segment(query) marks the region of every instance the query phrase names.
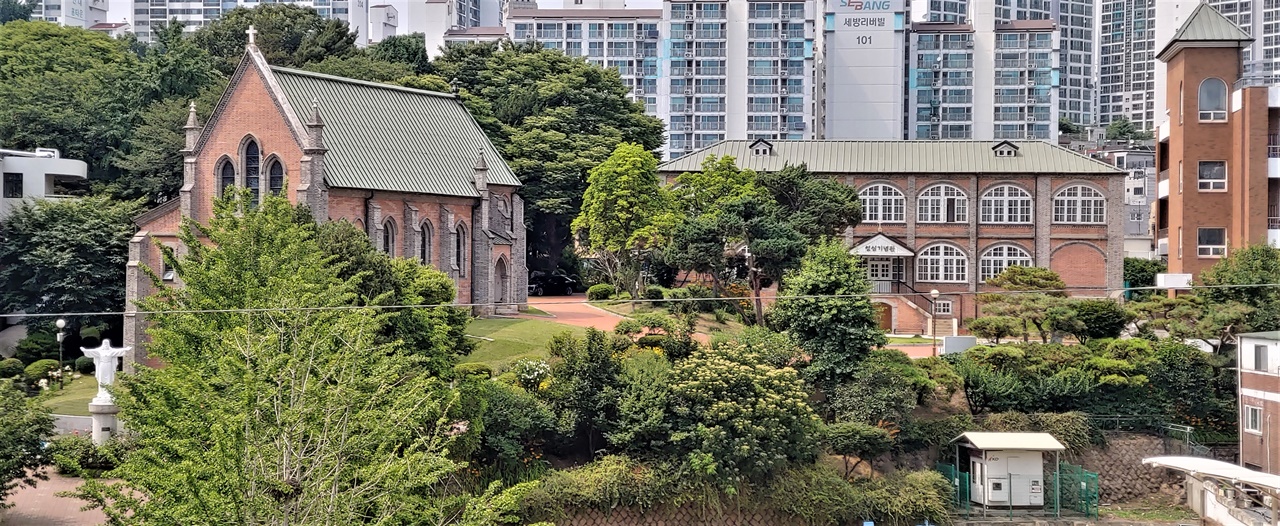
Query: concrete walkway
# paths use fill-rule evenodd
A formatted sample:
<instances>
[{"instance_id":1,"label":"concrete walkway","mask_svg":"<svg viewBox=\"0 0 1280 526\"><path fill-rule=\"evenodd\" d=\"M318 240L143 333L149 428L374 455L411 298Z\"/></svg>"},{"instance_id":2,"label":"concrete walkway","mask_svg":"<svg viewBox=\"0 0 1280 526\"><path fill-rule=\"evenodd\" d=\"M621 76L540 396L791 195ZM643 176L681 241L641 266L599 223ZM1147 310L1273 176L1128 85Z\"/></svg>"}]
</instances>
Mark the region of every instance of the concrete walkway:
<instances>
[{"instance_id":1,"label":"concrete walkway","mask_svg":"<svg viewBox=\"0 0 1280 526\"><path fill-rule=\"evenodd\" d=\"M585 294L576 294L572 296L555 296L529 297L528 304L553 316L556 322L574 326L594 328L606 332L611 332L618 322L627 318L586 303ZM522 317L545 319L545 317L529 315L522 315Z\"/></svg>"},{"instance_id":2,"label":"concrete walkway","mask_svg":"<svg viewBox=\"0 0 1280 526\"><path fill-rule=\"evenodd\" d=\"M78 434L87 436L91 434L92 426L91 417L81 416L60 415L54 414L55 433L59 435Z\"/></svg>"},{"instance_id":3,"label":"concrete walkway","mask_svg":"<svg viewBox=\"0 0 1280 526\"><path fill-rule=\"evenodd\" d=\"M0 512L0 524L8 526L77 526L102 524L107 519L100 510L81 511L84 502L77 499L57 496L59 492L74 490L81 483L80 479L57 475L52 468L48 468L49 480L39 482L35 488L24 487L19 489L9 500L15 507Z\"/></svg>"}]
</instances>

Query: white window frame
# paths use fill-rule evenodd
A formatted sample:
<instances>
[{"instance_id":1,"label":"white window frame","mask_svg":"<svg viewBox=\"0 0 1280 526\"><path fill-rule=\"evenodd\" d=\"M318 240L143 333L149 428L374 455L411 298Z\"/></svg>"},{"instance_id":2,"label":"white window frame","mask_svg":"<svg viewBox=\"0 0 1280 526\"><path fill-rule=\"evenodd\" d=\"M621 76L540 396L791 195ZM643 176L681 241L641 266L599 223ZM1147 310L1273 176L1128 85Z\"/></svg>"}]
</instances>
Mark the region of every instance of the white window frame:
<instances>
[{"instance_id":1,"label":"white window frame","mask_svg":"<svg viewBox=\"0 0 1280 526\"><path fill-rule=\"evenodd\" d=\"M934 305L934 314L941 315L953 315L953 304L952 300L937 300Z\"/></svg>"},{"instance_id":2,"label":"white window frame","mask_svg":"<svg viewBox=\"0 0 1280 526\"><path fill-rule=\"evenodd\" d=\"M1225 122L1227 119L1227 102L1229 91L1225 82L1221 79L1214 77L1203 79L1197 92L1197 109L1199 121L1204 122ZM1222 89L1221 97L1216 97L1217 100L1206 100L1205 87L1211 83L1215 83L1215 87L1220 85Z\"/></svg>"},{"instance_id":3,"label":"white window frame","mask_svg":"<svg viewBox=\"0 0 1280 526\"><path fill-rule=\"evenodd\" d=\"M1262 430L1263 410L1261 407L1250 405L1244 405L1241 424L1244 432L1248 433L1262 435Z\"/></svg>"},{"instance_id":4,"label":"white window frame","mask_svg":"<svg viewBox=\"0 0 1280 526\"><path fill-rule=\"evenodd\" d=\"M1227 162L1224 160L1203 160L1197 162L1197 186L1199 191L1204 192L1225 192L1227 189L1227 181L1229 176ZM1203 169L1206 164L1220 164L1222 167L1222 179L1206 179L1202 177L1204 173Z\"/></svg>"},{"instance_id":5,"label":"white window frame","mask_svg":"<svg viewBox=\"0 0 1280 526\"><path fill-rule=\"evenodd\" d=\"M963 190L953 184L937 184L927 188L919 194L916 206L918 223L968 223L968 197Z\"/></svg>"},{"instance_id":6,"label":"white window frame","mask_svg":"<svg viewBox=\"0 0 1280 526\"><path fill-rule=\"evenodd\" d=\"M1034 266L1034 261L1029 252L1017 245L1003 244L990 247L983 253L979 261L979 282L984 283L989 279L998 275L1010 266L1017 266L1030 267Z\"/></svg>"},{"instance_id":7,"label":"white window frame","mask_svg":"<svg viewBox=\"0 0 1280 526\"><path fill-rule=\"evenodd\" d=\"M905 223L905 195L895 187L884 183L877 183L868 186L859 191L859 197L863 205L863 216L862 223Z\"/></svg>"},{"instance_id":8,"label":"white window frame","mask_svg":"<svg viewBox=\"0 0 1280 526\"><path fill-rule=\"evenodd\" d=\"M968 279L967 272L968 258L963 249L949 243L940 243L928 247L920 252L916 262L916 282L965 283Z\"/></svg>"},{"instance_id":9,"label":"white window frame","mask_svg":"<svg viewBox=\"0 0 1280 526\"><path fill-rule=\"evenodd\" d=\"M986 224L1029 224L1033 222L1033 215L1034 205L1030 193L1020 187L1010 184L1001 184L987 190L980 200L980 222Z\"/></svg>"},{"instance_id":10,"label":"white window frame","mask_svg":"<svg viewBox=\"0 0 1280 526\"><path fill-rule=\"evenodd\" d=\"M1227 229L1224 227L1199 227L1197 230L1197 256L1203 258L1220 258L1226 256L1227 244ZM1201 234L1207 230L1220 230L1222 233L1222 245L1201 245Z\"/></svg>"},{"instance_id":11,"label":"white window frame","mask_svg":"<svg viewBox=\"0 0 1280 526\"><path fill-rule=\"evenodd\" d=\"M1106 220L1106 198L1096 189L1090 186L1082 184L1074 184L1063 188L1056 193L1053 200L1053 224L1104 224Z\"/></svg>"}]
</instances>

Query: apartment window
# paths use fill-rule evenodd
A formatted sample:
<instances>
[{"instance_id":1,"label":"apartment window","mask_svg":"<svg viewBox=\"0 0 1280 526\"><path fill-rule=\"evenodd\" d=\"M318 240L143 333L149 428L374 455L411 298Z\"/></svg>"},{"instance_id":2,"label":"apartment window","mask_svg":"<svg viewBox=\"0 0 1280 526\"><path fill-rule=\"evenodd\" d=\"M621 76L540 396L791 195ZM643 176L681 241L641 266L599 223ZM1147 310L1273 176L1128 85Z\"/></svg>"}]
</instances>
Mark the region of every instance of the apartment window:
<instances>
[{"instance_id":1,"label":"apartment window","mask_svg":"<svg viewBox=\"0 0 1280 526\"><path fill-rule=\"evenodd\" d=\"M1227 101L1227 88L1225 82L1217 78L1207 78L1201 82L1198 94L1199 121L1225 121L1227 117L1226 107Z\"/></svg>"},{"instance_id":2,"label":"apartment window","mask_svg":"<svg viewBox=\"0 0 1280 526\"><path fill-rule=\"evenodd\" d=\"M937 244L923 250L917 259L917 282L965 282L967 278L967 258L963 251L954 245L946 244Z\"/></svg>"},{"instance_id":3,"label":"apartment window","mask_svg":"<svg viewBox=\"0 0 1280 526\"><path fill-rule=\"evenodd\" d=\"M1098 224L1105 222L1105 201L1100 192L1091 187L1083 185L1072 185L1058 192L1054 199L1054 205L1053 223Z\"/></svg>"},{"instance_id":4,"label":"apartment window","mask_svg":"<svg viewBox=\"0 0 1280 526\"><path fill-rule=\"evenodd\" d=\"M1268 347L1265 345L1254 345L1254 365L1253 369L1259 371L1269 371L1268 355L1267 351Z\"/></svg>"},{"instance_id":5,"label":"apartment window","mask_svg":"<svg viewBox=\"0 0 1280 526\"><path fill-rule=\"evenodd\" d=\"M920 194L917 206L917 221L923 223L951 223L967 221L967 197L959 188L952 185L942 184L927 189Z\"/></svg>"},{"instance_id":6,"label":"apartment window","mask_svg":"<svg viewBox=\"0 0 1280 526\"><path fill-rule=\"evenodd\" d=\"M987 250L980 259L980 282L984 282L998 275L1011 266L1032 267L1034 264L1029 253L1020 247L1012 245L998 245Z\"/></svg>"},{"instance_id":7,"label":"apartment window","mask_svg":"<svg viewBox=\"0 0 1280 526\"><path fill-rule=\"evenodd\" d=\"M1245 432L1261 434L1262 430L1262 408L1254 406L1245 405L1242 425Z\"/></svg>"},{"instance_id":8,"label":"apartment window","mask_svg":"<svg viewBox=\"0 0 1280 526\"><path fill-rule=\"evenodd\" d=\"M938 315L953 315L953 304L951 300L937 300L934 306L934 313Z\"/></svg>"},{"instance_id":9,"label":"apartment window","mask_svg":"<svg viewBox=\"0 0 1280 526\"><path fill-rule=\"evenodd\" d=\"M1225 161L1200 161L1198 165L1198 189L1202 191L1226 191L1227 170Z\"/></svg>"},{"instance_id":10,"label":"apartment window","mask_svg":"<svg viewBox=\"0 0 1280 526\"><path fill-rule=\"evenodd\" d=\"M1134 222L1138 222L1142 221L1142 213L1140 212L1130 212L1130 221Z\"/></svg>"},{"instance_id":11,"label":"apartment window","mask_svg":"<svg viewBox=\"0 0 1280 526\"><path fill-rule=\"evenodd\" d=\"M21 173L3 173L3 198L23 198L23 177Z\"/></svg>"},{"instance_id":12,"label":"apartment window","mask_svg":"<svg viewBox=\"0 0 1280 526\"><path fill-rule=\"evenodd\" d=\"M1225 255L1226 249L1226 228L1199 228L1197 237L1198 251L1198 256L1203 257L1221 257Z\"/></svg>"},{"instance_id":13,"label":"apartment window","mask_svg":"<svg viewBox=\"0 0 1280 526\"><path fill-rule=\"evenodd\" d=\"M1021 188L1011 185L1001 185L988 190L982 197L980 201L980 219L981 223L1000 224L1026 224L1032 222L1032 200L1030 194Z\"/></svg>"},{"instance_id":14,"label":"apartment window","mask_svg":"<svg viewBox=\"0 0 1280 526\"><path fill-rule=\"evenodd\" d=\"M895 188L886 184L877 184L866 187L858 193L863 205L864 214L863 223L901 223L905 221L905 199L902 193Z\"/></svg>"}]
</instances>

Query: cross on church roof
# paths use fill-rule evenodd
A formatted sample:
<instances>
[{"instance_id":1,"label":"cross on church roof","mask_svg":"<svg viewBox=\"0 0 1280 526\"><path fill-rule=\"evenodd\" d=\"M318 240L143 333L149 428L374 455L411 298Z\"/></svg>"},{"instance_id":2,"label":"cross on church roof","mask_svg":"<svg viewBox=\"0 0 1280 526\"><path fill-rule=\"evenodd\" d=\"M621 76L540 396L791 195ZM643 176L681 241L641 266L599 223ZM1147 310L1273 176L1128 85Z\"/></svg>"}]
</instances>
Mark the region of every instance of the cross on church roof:
<instances>
[{"instance_id":1,"label":"cross on church roof","mask_svg":"<svg viewBox=\"0 0 1280 526\"><path fill-rule=\"evenodd\" d=\"M248 44L253 45L255 44L255 37L258 32L251 24L246 32L248 36Z\"/></svg>"}]
</instances>

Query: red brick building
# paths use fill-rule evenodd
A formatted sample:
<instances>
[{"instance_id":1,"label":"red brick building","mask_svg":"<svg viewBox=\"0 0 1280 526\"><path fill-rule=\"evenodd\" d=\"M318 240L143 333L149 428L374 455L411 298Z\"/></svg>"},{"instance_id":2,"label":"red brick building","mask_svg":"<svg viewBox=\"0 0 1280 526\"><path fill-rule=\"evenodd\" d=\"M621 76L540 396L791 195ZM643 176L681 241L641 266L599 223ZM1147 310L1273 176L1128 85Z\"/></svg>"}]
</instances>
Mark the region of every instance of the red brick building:
<instances>
[{"instance_id":1,"label":"red brick building","mask_svg":"<svg viewBox=\"0 0 1280 526\"><path fill-rule=\"evenodd\" d=\"M851 250L865 258L883 328L898 334L954 334L980 312L975 293L987 290L985 280L1012 265L1048 267L1059 273L1075 295L1102 296L1122 285L1124 196L1126 171L1042 141L758 141L727 140L659 166L659 171L669 180L686 171L697 171L708 156L734 156L739 167L759 171L778 171L788 164L804 164L816 175L841 181L858 188L864 210L861 224L845 234ZM939 290L937 301L929 293Z\"/></svg>"},{"instance_id":2,"label":"red brick building","mask_svg":"<svg viewBox=\"0 0 1280 526\"><path fill-rule=\"evenodd\" d=\"M1207 4L1200 4L1157 57L1166 64L1168 75L1167 122L1160 124L1156 160L1158 173L1157 198L1154 209L1158 252L1168 257L1168 273L1197 275L1228 254L1232 248L1280 240L1280 198L1280 142L1275 141L1280 129L1280 89L1242 76L1241 50L1254 40Z\"/></svg>"},{"instance_id":3,"label":"red brick building","mask_svg":"<svg viewBox=\"0 0 1280 526\"><path fill-rule=\"evenodd\" d=\"M211 218L214 201L231 188L249 188L255 201L269 194L282 194L292 202L307 205L318 220L349 220L368 233L375 247L395 256L418 259L447 273L457 283L457 302L474 304L477 315L513 310L527 299L523 202L515 193L520 183L460 101L451 95L269 66L252 41L208 123L201 126L192 108L186 128L184 180L179 196L137 218L139 231L131 243L126 285L127 309L135 309L134 300L154 292L143 267L157 271L166 281L177 278L164 265L156 242L178 247L177 232L183 216L204 224ZM144 322L138 315L126 314L125 345L142 343ZM143 350L137 350L128 363L146 358Z\"/></svg>"},{"instance_id":4,"label":"red brick building","mask_svg":"<svg viewBox=\"0 0 1280 526\"><path fill-rule=\"evenodd\" d=\"M1280 475L1280 331L1248 333L1238 335L1238 350L1239 390L1240 460L1243 467Z\"/></svg>"}]
</instances>

